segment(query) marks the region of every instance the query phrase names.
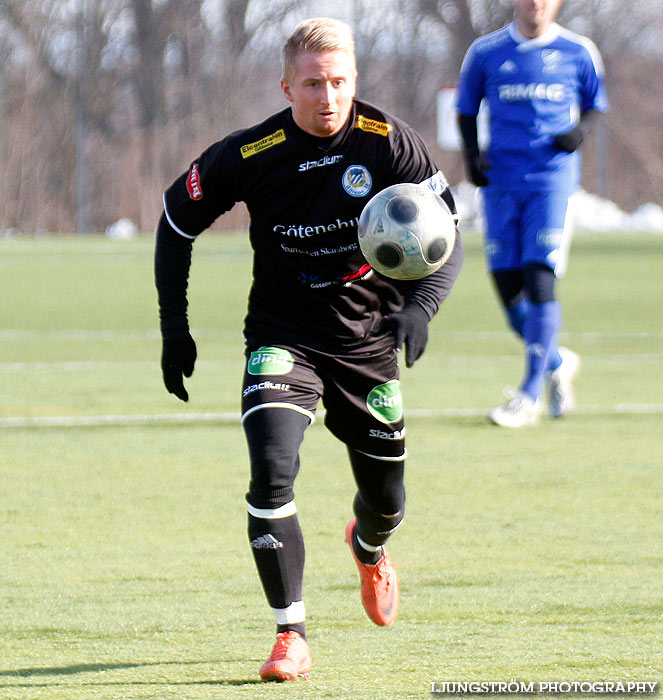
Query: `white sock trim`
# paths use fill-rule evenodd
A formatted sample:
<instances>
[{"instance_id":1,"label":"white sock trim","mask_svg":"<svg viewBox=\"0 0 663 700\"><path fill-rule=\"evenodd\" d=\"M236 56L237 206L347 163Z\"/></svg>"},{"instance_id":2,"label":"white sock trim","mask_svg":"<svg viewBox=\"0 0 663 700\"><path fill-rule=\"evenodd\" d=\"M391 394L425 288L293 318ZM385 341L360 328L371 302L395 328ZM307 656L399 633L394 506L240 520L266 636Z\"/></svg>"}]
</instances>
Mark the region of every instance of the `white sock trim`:
<instances>
[{"instance_id":1,"label":"white sock trim","mask_svg":"<svg viewBox=\"0 0 663 700\"><path fill-rule=\"evenodd\" d=\"M374 546L364 542L357 533L356 537L358 544L364 549L369 552L375 553L382 549L382 545Z\"/></svg>"},{"instance_id":2,"label":"white sock trim","mask_svg":"<svg viewBox=\"0 0 663 700\"><path fill-rule=\"evenodd\" d=\"M274 613L277 625L281 625L301 623L305 621L305 606L303 601L295 601L285 608L272 608Z\"/></svg>"},{"instance_id":3,"label":"white sock trim","mask_svg":"<svg viewBox=\"0 0 663 700\"><path fill-rule=\"evenodd\" d=\"M249 504L247 508L249 514L257 518L272 520L270 519L279 519L289 517L293 515L297 512L296 506L294 500L286 504L277 508L271 509L262 509L253 507Z\"/></svg>"}]
</instances>

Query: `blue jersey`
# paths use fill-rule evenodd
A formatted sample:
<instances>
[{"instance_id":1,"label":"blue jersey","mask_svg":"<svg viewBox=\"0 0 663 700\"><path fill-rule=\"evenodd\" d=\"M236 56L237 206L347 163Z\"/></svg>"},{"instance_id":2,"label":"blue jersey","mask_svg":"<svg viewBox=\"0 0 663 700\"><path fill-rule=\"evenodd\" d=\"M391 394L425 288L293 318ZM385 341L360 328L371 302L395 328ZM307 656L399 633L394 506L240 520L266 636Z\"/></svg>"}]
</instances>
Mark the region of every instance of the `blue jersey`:
<instances>
[{"instance_id":1,"label":"blue jersey","mask_svg":"<svg viewBox=\"0 0 663 700\"><path fill-rule=\"evenodd\" d=\"M499 30L475 40L468 50L462 65L458 89L457 108L462 115L476 116L482 100L486 100L490 119L490 145L485 155L491 167L486 173L490 188L515 189L557 189L571 191L578 186L580 169L580 154L560 152L553 144L553 136L569 131L577 124L581 113L590 109L603 111L608 107L603 85L603 66L598 50L590 40L554 24L540 37L533 39L522 37L513 22Z\"/></svg>"}]
</instances>

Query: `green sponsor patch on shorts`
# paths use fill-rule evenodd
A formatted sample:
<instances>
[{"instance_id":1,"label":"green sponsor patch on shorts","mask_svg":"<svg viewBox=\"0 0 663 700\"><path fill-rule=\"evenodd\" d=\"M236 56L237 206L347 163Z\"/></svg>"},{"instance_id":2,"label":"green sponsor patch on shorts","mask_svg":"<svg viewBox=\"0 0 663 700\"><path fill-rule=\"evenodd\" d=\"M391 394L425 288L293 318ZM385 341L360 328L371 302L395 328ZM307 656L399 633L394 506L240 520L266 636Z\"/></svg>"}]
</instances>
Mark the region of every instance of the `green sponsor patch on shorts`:
<instances>
[{"instance_id":1,"label":"green sponsor patch on shorts","mask_svg":"<svg viewBox=\"0 0 663 700\"><path fill-rule=\"evenodd\" d=\"M384 423L393 423L401 419L402 415L402 398L399 381L395 379L385 383L374 387L368 395L366 402L369 412L380 421Z\"/></svg>"},{"instance_id":2,"label":"green sponsor patch on shorts","mask_svg":"<svg viewBox=\"0 0 663 700\"><path fill-rule=\"evenodd\" d=\"M247 366L247 370L250 375L283 375L289 373L292 369L294 360L290 352L282 348L267 346L262 346L256 351L252 352L249 358Z\"/></svg>"}]
</instances>

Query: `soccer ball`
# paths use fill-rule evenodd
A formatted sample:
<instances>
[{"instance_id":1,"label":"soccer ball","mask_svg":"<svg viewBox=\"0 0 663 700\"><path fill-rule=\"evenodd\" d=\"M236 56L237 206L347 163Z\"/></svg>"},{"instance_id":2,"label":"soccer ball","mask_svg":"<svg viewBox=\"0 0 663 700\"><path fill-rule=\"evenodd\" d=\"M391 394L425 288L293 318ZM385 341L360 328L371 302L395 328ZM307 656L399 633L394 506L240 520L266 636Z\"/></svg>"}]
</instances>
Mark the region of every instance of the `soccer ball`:
<instances>
[{"instance_id":1,"label":"soccer ball","mask_svg":"<svg viewBox=\"0 0 663 700\"><path fill-rule=\"evenodd\" d=\"M428 276L440 268L450 257L455 242L456 228L453 216L445 202L428 186L411 183L400 183L386 188L371 198L361 213L358 226L359 245L364 256L374 269L387 277L403 280L413 280Z\"/></svg>"}]
</instances>

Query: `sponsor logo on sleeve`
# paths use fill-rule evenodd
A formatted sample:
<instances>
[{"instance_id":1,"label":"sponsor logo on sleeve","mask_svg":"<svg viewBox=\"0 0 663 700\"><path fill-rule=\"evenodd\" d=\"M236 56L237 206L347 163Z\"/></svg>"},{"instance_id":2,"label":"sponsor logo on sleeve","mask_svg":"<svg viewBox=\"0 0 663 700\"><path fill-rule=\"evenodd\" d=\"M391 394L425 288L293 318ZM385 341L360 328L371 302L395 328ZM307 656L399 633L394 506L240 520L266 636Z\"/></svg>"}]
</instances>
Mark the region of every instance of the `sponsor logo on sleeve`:
<instances>
[{"instance_id":1,"label":"sponsor logo on sleeve","mask_svg":"<svg viewBox=\"0 0 663 700\"><path fill-rule=\"evenodd\" d=\"M186 186L189 196L193 200L200 200L203 196L202 185L201 187L199 168L198 163L194 163L186 179Z\"/></svg>"},{"instance_id":2,"label":"sponsor logo on sleeve","mask_svg":"<svg viewBox=\"0 0 663 700\"><path fill-rule=\"evenodd\" d=\"M286 141L285 131L281 129L257 141L243 145L240 150L242 158L245 159Z\"/></svg>"},{"instance_id":3,"label":"sponsor logo on sleeve","mask_svg":"<svg viewBox=\"0 0 663 700\"><path fill-rule=\"evenodd\" d=\"M248 374L257 376L266 375L283 375L287 374L292 370L294 363L294 359L289 351L282 348L267 346L262 346L256 351L252 352L249 358L247 366Z\"/></svg>"},{"instance_id":4,"label":"sponsor logo on sleeve","mask_svg":"<svg viewBox=\"0 0 663 700\"><path fill-rule=\"evenodd\" d=\"M372 119L367 118L362 115L357 115L355 123L355 127L366 132L380 135L386 138L391 131L392 131L393 127L391 124Z\"/></svg>"},{"instance_id":5,"label":"sponsor logo on sleeve","mask_svg":"<svg viewBox=\"0 0 663 700\"><path fill-rule=\"evenodd\" d=\"M351 165L344 172L342 178L342 185L345 191L350 195L354 197L364 197L369 193L372 187L372 178L367 168L362 165Z\"/></svg>"},{"instance_id":6,"label":"sponsor logo on sleeve","mask_svg":"<svg viewBox=\"0 0 663 700\"><path fill-rule=\"evenodd\" d=\"M403 414L402 399L399 380L394 379L373 388L367 397L366 404L369 411L377 420L388 424L396 422L400 420Z\"/></svg>"}]
</instances>

